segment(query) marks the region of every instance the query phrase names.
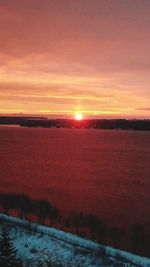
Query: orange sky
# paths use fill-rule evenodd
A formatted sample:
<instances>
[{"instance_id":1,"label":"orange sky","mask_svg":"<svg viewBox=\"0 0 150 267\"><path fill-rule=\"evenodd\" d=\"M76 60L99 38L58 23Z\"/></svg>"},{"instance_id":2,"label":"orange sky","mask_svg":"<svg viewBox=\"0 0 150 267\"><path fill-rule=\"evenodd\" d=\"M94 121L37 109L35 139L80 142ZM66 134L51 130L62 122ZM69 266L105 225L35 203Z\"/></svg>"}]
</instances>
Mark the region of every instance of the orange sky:
<instances>
[{"instance_id":1,"label":"orange sky","mask_svg":"<svg viewBox=\"0 0 150 267\"><path fill-rule=\"evenodd\" d=\"M0 114L7 114L21 113L28 114L47 114L59 117L73 114L78 111L82 112L87 117L91 116L108 117L134 117L150 118L150 1L146 0L44 0L0 0Z\"/></svg>"}]
</instances>

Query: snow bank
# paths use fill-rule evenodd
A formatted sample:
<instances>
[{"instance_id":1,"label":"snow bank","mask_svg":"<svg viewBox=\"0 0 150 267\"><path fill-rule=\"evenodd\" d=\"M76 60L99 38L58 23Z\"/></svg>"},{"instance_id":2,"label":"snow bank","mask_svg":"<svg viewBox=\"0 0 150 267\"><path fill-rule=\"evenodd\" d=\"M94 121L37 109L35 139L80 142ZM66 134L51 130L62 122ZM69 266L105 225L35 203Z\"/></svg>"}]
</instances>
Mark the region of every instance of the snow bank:
<instances>
[{"instance_id":1,"label":"snow bank","mask_svg":"<svg viewBox=\"0 0 150 267\"><path fill-rule=\"evenodd\" d=\"M32 230L34 232L40 233L56 241L63 242L66 244L79 248L88 250L92 252L96 252L101 249L105 250L107 255L112 257L114 258L121 257L135 265L137 265L143 267L150 267L150 259L132 254L124 251L112 248L112 247L100 245L95 242L79 237L70 233L65 232L54 228L40 225L36 223L32 223L28 221L19 219L19 218L9 216L1 214L0 215L0 221L3 222L9 223L10 225L22 227L23 228Z\"/></svg>"}]
</instances>

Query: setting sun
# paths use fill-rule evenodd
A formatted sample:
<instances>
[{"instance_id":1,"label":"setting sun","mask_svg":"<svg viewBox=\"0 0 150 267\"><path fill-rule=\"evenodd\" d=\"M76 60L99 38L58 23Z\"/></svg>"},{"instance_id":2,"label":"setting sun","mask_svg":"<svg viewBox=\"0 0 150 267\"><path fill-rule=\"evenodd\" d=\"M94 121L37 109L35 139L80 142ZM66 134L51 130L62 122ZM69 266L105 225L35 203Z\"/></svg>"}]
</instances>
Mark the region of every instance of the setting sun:
<instances>
[{"instance_id":1,"label":"setting sun","mask_svg":"<svg viewBox=\"0 0 150 267\"><path fill-rule=\"evenodd\" d=\"M77 113L76 115L75 113L75 119L79 121L83 119L83 115L81 113Z\"/></svg>"}]
</instances>

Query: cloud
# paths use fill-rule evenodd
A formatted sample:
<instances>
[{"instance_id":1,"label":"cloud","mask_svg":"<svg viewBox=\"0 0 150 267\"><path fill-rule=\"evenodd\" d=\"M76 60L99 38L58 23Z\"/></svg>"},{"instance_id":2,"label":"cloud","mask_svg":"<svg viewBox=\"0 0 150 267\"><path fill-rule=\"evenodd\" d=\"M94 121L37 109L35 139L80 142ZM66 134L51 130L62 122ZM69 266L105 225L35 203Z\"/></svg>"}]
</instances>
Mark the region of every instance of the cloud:
<instances>
[{"instance_id":1,"label":"cloud","mask_svg":"<svg viewBox=\"0 0 150 267\"><path fill-rule=\"evenodd\" d=\"M146 111L150 112L150 107L140 107L135 110L142 111Z\"/></svg>"},{"instance_id":2,"label":"cloud","mask_svg":"<svg viewBox=\"0 0 150 267\"><path fill-rule=\"evenodd\" d=\"M147 1L142 2L137 0L136 4L131 1L124 2L124 0L118 1L102 1L93 0L87 1L72 1L68 0L58 1L54 0L50 1L28 0L16 1L6 1L0 1L0 26L1 37L0 44L1 53L18 58L25 58L34 55L43 55L51 62L72 64L75 66L76 63L83 65L90 64L95 71L116 71L130 69L141 69L150 67L147 56L150 52L149 41L150 43L149 30L150 23L149 18L149 13L150 3Z\"/></svg>"},{"instance_id":3,"label":"cloud","mask_svg":"<svg viewBox=\"0 0 150 267\"><path fill-rule=\"evenodd\" d=\"M149 84L150 80L149 75L150 64L149 60L150 48L150 38L149 34L150 22L149 16L150 2L146 0L138 0L134 1L128 0L106 0L80 0L76 1L72 0L42 0L13 0L0 0L0 30L1 34L0 43L0 104L3 110L20 110L37 112L43 109L44 104L46 110L51 110L59 112L81 108L86 111L99 112L103 111L131 113L137 112L139 106L147 108L148 104L148 98L150 97ZM142 114L145 112L141 110Z\"/></svg>"}]
</instances>

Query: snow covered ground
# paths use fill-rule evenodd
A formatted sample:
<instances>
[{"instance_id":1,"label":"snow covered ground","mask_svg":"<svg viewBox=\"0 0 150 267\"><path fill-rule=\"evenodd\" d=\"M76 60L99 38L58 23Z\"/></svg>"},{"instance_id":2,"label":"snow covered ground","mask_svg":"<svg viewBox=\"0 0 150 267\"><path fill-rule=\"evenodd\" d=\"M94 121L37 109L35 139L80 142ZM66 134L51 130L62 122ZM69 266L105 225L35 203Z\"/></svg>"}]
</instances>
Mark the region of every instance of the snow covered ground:
<instances>
[{"instance_id":1,"label":"snow covered ground","mask_svg":"<svg viewBox=\"0 0 150 267\"><path fill-rule=\"evenodd\" d=\"M113 247L103 246L89 240L84 239L72 234L68 233L52 228L33 223L13 217L0 214L0 223L6 223L8 227L9 233L12 240L18 251L18 255L24 262L24 267L40 266L47 267L45 266L53 267L57 266L62 267L79 267L120 266L137 266L150 267L150 259L134 255L130 253L112 248Z\"/></svg>"}]
</instances>

